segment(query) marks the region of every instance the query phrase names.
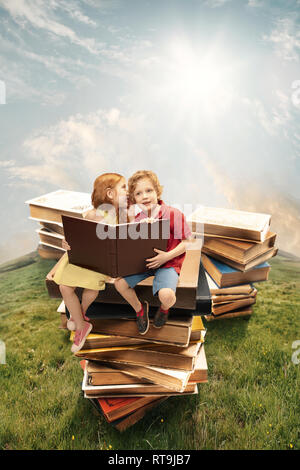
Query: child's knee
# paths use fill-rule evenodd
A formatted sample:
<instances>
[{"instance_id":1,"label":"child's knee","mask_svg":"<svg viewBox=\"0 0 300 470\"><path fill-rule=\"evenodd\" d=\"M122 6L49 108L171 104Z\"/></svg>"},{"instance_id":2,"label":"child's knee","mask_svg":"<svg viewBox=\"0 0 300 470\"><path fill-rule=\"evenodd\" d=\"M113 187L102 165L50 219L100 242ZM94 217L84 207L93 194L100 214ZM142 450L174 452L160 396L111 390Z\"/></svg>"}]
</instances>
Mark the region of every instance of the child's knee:
<instances>
[{"instance_id":1,"label":"child's knee","mask_svg":"<svg viewBox=\"0 0 300 470\"><path fill-rule=\"evenodd\" d=\"M63 285L59 285L59 289L62 295L62 296L66 296L70 295L74 292L75 288L69 286Z\"/></svg>"},{"instance_id":2,"label":"child's knee","mask_svg":"<svg viewBox=\"0 0 300 470\"><path fill-rule=\"evenodd\" d=\"M163 304L172 306L176 301L176 297L175 293L172 289L168 288L162 288L164 289L160 289L159 294L158 293L161 303L163 303Z\"/></svg>"},{"instance_id":3,"label":"child's knee","mask_svg":"<svg viewBox=\"0 0 300 470\"><path fill-rule=\"evenodd\" d=\"M129 287L126 281L122 278L117 278L114 283L115 287L118 292L122 292L128 288Z\"/></svg>"}]
</instances>

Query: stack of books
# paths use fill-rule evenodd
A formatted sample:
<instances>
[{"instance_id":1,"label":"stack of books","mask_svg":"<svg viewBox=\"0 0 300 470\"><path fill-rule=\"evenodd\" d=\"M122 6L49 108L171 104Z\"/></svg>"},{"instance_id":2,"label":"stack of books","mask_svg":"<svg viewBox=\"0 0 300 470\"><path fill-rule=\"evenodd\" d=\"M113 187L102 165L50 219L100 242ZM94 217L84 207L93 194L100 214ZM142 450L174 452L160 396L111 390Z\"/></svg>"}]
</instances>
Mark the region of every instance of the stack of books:
<instances>
[{"instance_id":1,"label":"stack of books","mask_svg":"<svg viewBox=\"0 0 300 470\"><path fill-rule=\"evenodd\" d=\"M109 280L104 291L100 291L96 301L91 304L86 314L94 326L83 347L76 355L81 360L84 369L82 387L84 396L105 418L121 432L137 422L149 411L171 396L184 396L198 393L197 384L207 382L207 366L204 345L206 331L203 325L201 315L211 312L210 294L204 269L201 262L201 252L197 250L189 250L183 263L176 294L177 302L171 310L167 323L160 329L153 327L153 319L160 301L152 294L152 276L135 286L139 298L149 302L150 327L146 335L140 335L137 328L135 312L120 295L113 285L113 279ZM53 279L59 260L46 277L46 284L50 298L61 298L60 291ZM63 301L57 310L61 317L61 328L65 328L68 315ZM82 289L76 289L77 295L81 297ZM70 339L73 340L74 335L72 331Z\"/></svg>"},{"instance_id":2,"label":"stack of books","mask_svg":"<svg viewBox=\"0 0 300 470\"><path fill-rule=\"evenodd\" d=\"M29 218L39 223L36 232L39 237L38 253L42 258L58 259L66 252L62 247L62 241L64 237L64 231L62 221L62 215L67 215L82 218L92 207L90 194L64 190L58 190L27 201L26 202L29 206L30 214Z\"/></svg>"},{"instance_id":3,"label":"stack of books","mask_svg":"<svg viewBox=\"0 0 300 470\"><path fill-rule=\"evenodd\" d=\"M207 365L204 347L205 329L200 315L211 314L211 299L204 268L201 262L201 250L194 249L187 251L180 275L176 295L176 303L172 309L167 322L162 329L156 329L153 325L153 318L160 303L152 292L153 276L136 285L137 296L142 300L147 300L149 304L150 327L146 335L140 335L137 328L135 312L117 291L112 278L107 281L105 290L101 291L86 313L94 327L83 347L76 355L79 359L83 368L83 377L81 386L84 396L113 426L122 431L141 419L146 413L168 398L174 396L184 396L198 393L198 384L207 382ZM62 223L72 210L80 211L75 216L82 218L87 207L67 207L60 204L51 195L53 204L37 213L36 203L48 205L50 198L43 197L30 201L31 216L49 230L53 228L50 222L60 227L62 237L64 233ZM123 246L119 248L116 240L111 243L109 254L118 257L114 267L121 270L127 268L130 258L137 257L137 250L127 250L131 256L125 256ZM59 287L52 279L61 261L60 258L47 275L45 280L50 298L61 298ZM60 328L66 328L68 313L62 301L58 309L61 320ZM105 253L96 247L90 250L99 254L99 259L104 259ZM86 253L85 262L94 261L95 256L88 260L90 253ZM76 293L81 300L82 288L77 288ZM76 248L76 237L70 244ZM41 240L41 244L49 242L45 239ZM80 233L74 229L72 235ZM87 242L85 246L91 247L91 243ZM69 338L73 340L74 332ZM100 243L100 239L92 242Z\"/></svg>"},{"instance_id":4,"label":"stack of books","mask_svg":"<svg viewBox=\"0 0 300 470\"><path fill-rule=\"evenodd\" d=\"M205 269L211 294L212 306L212 315L206 317L207 321L252 315L252 306L256 303L257 289L253 286L254 282L267 281L270 269L268 260L277 254L278 249L274 247L277 234L270 231L271 216L267 214L206 207L201 207L188 217L188 221L195 236L205 237L202 249L202 262Z\"/></svg>"},{"instance_id":5,"label":"stack of books","mask_svg":"<svg viewBox=\"0 0 300 470\"><path fill-rule=\"evenodd\" d=\"M168 398L174 396L184 396L198 393L198 384L207 382L207 365L204 347L205 329L200 316L194 316L189 312L173 310L167 323L160 329L156 329L153 325L153 318L156 308L150 308L150 327L146 335L142 336L138 333L135 318L115 318L122 317L122 310L114 305L114 318L104 318L109 315L105 312L104 304L98 304L98 315L95 311L95 307L87 312L93 327L92 333L88 336L82 349L75 355L82 360L83 371L82 390L85 398L91 402L105 418L109 422L121 431L127 428L139 420L150 410ZM58 310L62 311L64 307L62 302ZM74 331L69 339L73 339Z\"/></svg>"}]
</instances>

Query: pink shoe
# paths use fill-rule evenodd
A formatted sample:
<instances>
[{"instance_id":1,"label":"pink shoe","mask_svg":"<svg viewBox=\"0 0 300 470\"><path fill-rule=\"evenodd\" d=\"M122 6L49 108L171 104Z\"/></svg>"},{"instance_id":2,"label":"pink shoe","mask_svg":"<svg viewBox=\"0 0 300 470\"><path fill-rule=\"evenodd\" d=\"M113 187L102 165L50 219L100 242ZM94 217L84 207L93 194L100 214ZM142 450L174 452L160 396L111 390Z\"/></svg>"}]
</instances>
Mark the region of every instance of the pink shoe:
<instances>
[{"instance_id":1,"label":"pink shoe","mask_svg":"<svg viewBox=\"0 0 300 470\"><path fill-rule=\"evenodd\" d=\"M82 348L84 344L86 339L93 327L93 325L87 322L85 322L82 330L78 330L76 331L74 341L71 350L74 353L78 352Z\"/></svg>"},{"instance_id":2,"label":"pink shoe","mask_svg":"<svg viewBox=\"0 0 300 470\"><path fill-rule=\"evenodd\" d=\"M67 329L70 331L74 331L76 330L76 326L74 321L72 317L70 315L70 319L67 322ZM86 313L83 313L83 319L88 322L89 322L90 319L84 314Z\"/></svg>"}]
</instances>

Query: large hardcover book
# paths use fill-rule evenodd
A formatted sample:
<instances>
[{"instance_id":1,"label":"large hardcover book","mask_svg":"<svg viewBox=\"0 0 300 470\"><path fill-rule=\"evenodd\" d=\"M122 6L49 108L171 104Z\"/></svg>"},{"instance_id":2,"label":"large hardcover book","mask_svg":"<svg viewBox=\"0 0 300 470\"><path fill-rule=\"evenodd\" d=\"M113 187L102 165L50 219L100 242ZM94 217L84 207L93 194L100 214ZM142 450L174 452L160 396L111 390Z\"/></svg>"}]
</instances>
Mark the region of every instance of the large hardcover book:
<instances>
[{"instance_id":1,"label":"large hardcover book","mask_svg":"<svg viewBox=\"0 0 300 470\"><path fill-rule=\"evenodd\" d=\"M190 341L196 342L197 341L204 342L206 332L201 317L197 316L194 317L183 317L179 318L173 317L169 319L162 329L158 329L152 328L152 333L141 336L138 332L136 324L136 320L124 319L115 320L103 319L101 321L90 319L90 321L93 325L93 333L89 334L83 346L83 349L94 349L103 347L124 346L136 344L150 343L165 344L186 347ZM73 340L75 334L72 331L70 339ZM96 333L101 330L104 334ZM152 326L152 321L149 322ZM119 336L121 334L124 336Z\"/></svg>"},{"instance_id":2,"label":"large hardcover book","mask_svg":"<svg viewBox=\"0 0 300 470\"><path fill-rule=\"evenodd\" d=\"M184 348L180 347L154 344L137 345L125 347L103 348L99 348L92 350L81 350L74 354L77 355L75 356L91 360L106 362L113 362L140 365L147 365L159 367L165 367L183 370L193 370L195 366L197 356L202 343L198 342Z\"/></svg>"},{"instance_id":3,"label":"large hardcover book","mask_svg":"<svg viewBox=\"0 0 300 470\"><path fill-rule=\"evenodd\" d=\"M46 222L48 221L39 220L40 227L46 229L52 233L57 233L64 236L64 232L62 223Z\"/></svg>"},{"instance_id":4,"label":"large hardcover book","mask_svg":"<svg viewBox=\"0 0 300 470\"><path fill-rule=\"evenodd\" d=\"M158 329L153 326L153 320L150 318L150 326L148 332L141 338L144 341L159 343L172 344L178 346L186 347L189 343L192 330L195 331L199 330L205 332L201 317L197 317L187 316L183 317L172 315L162 329ZM141 336L138 331L135 319L91 319L91 323L93 324L93 333L103 333L107 335L116 335L134 338L139 340ZM101 343L101 338L98 344L94 341L95 348ZM154 314L153 309L151 309L151 318ZM87 341L90 340L88 336Z\"/></svg>"},{"instance_id":5,"label":"large hardcover book","mask_svg":"<svg viewBox=\"0 0 300 470\"><path fill-rule=\"evenodd\" d=\"M132 397L123 399L117 398L96 398L103 411L108 422L110 422L123 417L154 401L158 398L148 397Z\"/></svg>"},{"instance_id":6,"label":"large hardcover book","mask_svg":"<svg viewBox=\"0 0 300 470\"><path fill-rule=\"evenodd\" d=\"M204 347L204 345L202 345L197 356L194 371L188 370L180 370L147 366L141 366L126 364L111 363L111 367L116 368L121 371L132 375L137 378L142 378L153 383L157 384L180 393L185 389L188 382L192 382L203 383L207 382L207 365Z\"/></svg>"},{"instance_id":7,"label":"large hardcover book","mask_svg":"<svg viewBox=\"0 0 300 470\"><path fill-rule=\"evenodd\" d=\"M219 287L207 272L205 272L207 280L208 286L210 290L212 300L217 297L223 296L246 295L250 295L253 290L253 286L250 284L242 284L234 286L221 288Z\"/></svg>"},{"instance_id":8,"label":"large hardcover book","mask_svg":"<svg viewBox=\"0 0 300 470\"><path fill-rule=\"evenodd\" d=\"M140 407L134 411L121 418L111 421L108 420L107 417L99 403L101 399L97 399L89 398L90 403L96 408L99 413L103 415L108 422L119 431L122 432L138 422L144 417L146 413L167 399L169 397L151 397L151 401L143 406Z\"/></svg>"},{"instance_id":9,"label":"large hardcover book","mask_svg":"<svg viewBox=\"0 0 300 470\"><path fill-rule=\"evenodd\" d=\"M157 398L149 397L132 397L130 398L121 399L117 398L104 398L96 399L102 410L108 422L115 421L113 420L119 419L129 414L150 403L157 400Z\"/></svg>"},{"instance_id":10,"label":"large hardcover book","mask_svg":"<svg viewBox=\"0 0 300 470\"><path fill-rule=\"evenodd\" d=\"M50 222L55 222L62 223L62 214L76 217L84 217L86 213L92 209L93 207L91 203L91 194L64 190L58 190L27 201L25 202L29 205L31 218L38 220L44 220Z\"/></svg>"},{"instance_id":11,"label":"large hardcover book","mask_svg":"<svg viewBox=\"0 0 300 470\"><path fill-rule=\"evenodd\" d=\"M197 384L192 382L187 383L186 386L182 392L176 392L156 384L147 383L139 384L141 383L118 385L97 385L93 386L88 384L88 375L87 370L85 370L82 385L82 390L84 393L85 397L110 397L137 396L165 396L185 394L193 394L198 393Z\"/></svg>"},{"instance_id":12,"label":"large hardcover book","mask_svg":"<svg viewBox=\"0 0 300 470\"><path fill-rule=\"evenodd\" d=\"M210 294L204 269L200 261L202 253L198 250L188 250L182 266L176 292L176 302L172 309L176 309L191 310L197 314L210 313ZM110 318L135 317L133 309L129 307L118 311L118 305L128 305L126 301L116 290L112 279L107 279L105 291L100 291L95 303L93 303L89 312L90 314L98 312L99 317L105 318ZM153 276L140 282L135 288L137 295L140 299L148 301L149 305L157 308L160 304L158 297L154 297L152 292ZM50 297L55 298L61 298L59 287L52 279L59 265L59 261L46 276L46 286ZM110 308L95 305L96 303L113 304ZM82 288L77 288L76 293L80 299L82 292Z\"/></svg>"},{"instance_id":13,"label":"large hardcover book","mask_svg":"<svg viewBox=\"0 0 300 470\"><path fill-rule=\"evenodd\" d=\"M271 216L266 214L242 211L223 208L203 207L203 206L199 208L187 218L187 222L190 224L192 231L198 233L222 236L228 236L234 238L260 241L264 241L269 231Z\"/></svg>"},{"instance_id":14,"label":"large hardcover book","mask_svg":"<svg viewBox=\"0 0 300 470\"><path fill-rule=\"evenodd\" d=\"M88 385L121 385L139 383L143 384L146 381L142 378L134 377L119 370L115 369L109 366L109 364L105 365L99 362L87 361L86 367L88 376L87 381Z\"/></svg>"},{"instance_id":15,"label":"large hardcover book","mask_svg":"<svg viewBox=\"0 0 300 470\"><path fill-rule=\"evenodd\" d=\"M124 224L112 225L94 221L72 217L62 216L65 237L72 249L68 251L69 263L111 276L113 278L139 273L147 272L146 259L156 256L155 248L166 252L169 235L169 220L165 219L156 220L152 223L135 222Z\"/></svg>"},{"instance_id":16,"label":"large hardcover book","mask_svg":"<svg viewBox=\"0 0 300 470\"><path fill-rule=\"evenodd\" d=\"M252 296L250 296L247 298L238 300L231 302L225 302L213 304L212 311L213 315L218 316L231 311L255 304L256 300L256 294Z\"/></svg>"},{"instance_id":17,"label":"large hardcover book","mask_svg":"<svg viewBox=\"0 0 300 470\"><path fill-rule=\"evenodd\" d=\"M254 267L263 263L276 255L278 251L278 248L272 248L261 254L256 257L250 261L246 263L240 263L228 258L224 257L224 256L209 249L210 248L203 247L203 253L232 267L240 271L248 271Z\"/></svg>"},{"instance_id":18,"label":"large hardcover book","mask_svg":"<svg viewBox=\"0 0 300 470\"><path fill-rule=\"evenodd\" d=\"M209 250L212 253L222 256L225 258L244 265L270 250L274 246L276 238L276 233L269 232L264 242L258 243L235 240L227 238L205 237L204 243L201 251Z\"/></svg>"},{"instance_id":19,"label":"large hardcover book","mask_svg":"<svg viewBox=\"0 0 300 470\"><path fill-rule=\"evenodd\" d=\"M40 242L37 251L41 258L58 260L64 255L65 251L59 248L52 246L50 246Z\"/></svg>"},{"instance_id":20,"label":"large hardcover book","mask_svg":"<svg viewBox=\"0 0 300 470\"><path fill-rule=\"evenodd\" d=\"M62 249L62 242L64 238L64 236L62 235L45 228L41 228L36 230L42 243L47 244L53 247Z\"/></svg>"},{"instance_id":21,"label":"large hardcover book","mask_svg":"<svg viewBox=\"0 0 300 470\"><path fill-rule=\"evenodd\" d=\"M255 267L248 271L242 272L223 263L219 261L207 256L204 253L202 256L202 262L205 269L219 287L224 287L235 286L239 284L248 284L249 282L253 282L264 281L268 279L270 269L270 265L266 262L263 263Z\"/></svg>"},{"instance_id":22,"label":"large hardcover book","mask_svg":"<svg viewBox=\"0 0 300 470\"><path fill-rule=\"evenodd\" d=\"M248 317L252 315L253 311L251 307L246 307L219 315L216 316L212 314L210 315L205 316L205 319L210 322L210 321L226 319L229 319L241 317Z\"/></svg>"}]
</instances>

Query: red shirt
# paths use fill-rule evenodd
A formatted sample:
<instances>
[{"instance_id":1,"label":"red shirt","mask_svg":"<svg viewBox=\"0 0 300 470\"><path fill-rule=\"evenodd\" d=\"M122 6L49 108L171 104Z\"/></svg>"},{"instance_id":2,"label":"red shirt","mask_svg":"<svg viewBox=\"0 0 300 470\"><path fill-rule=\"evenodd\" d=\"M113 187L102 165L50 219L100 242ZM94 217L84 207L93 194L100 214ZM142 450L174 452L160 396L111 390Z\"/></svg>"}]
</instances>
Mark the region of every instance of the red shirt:
<instances>
[{"instance_id":1,"label":"red shirt","mask_svg":"<svg viewBox=\"0 0 300 470\"><path fill-rule=\"evenodd\" d=\"M168 219L170 222L170 237L167 244L167 252L172 250L178 246L182 241L190 238L192 234L190 229L186 221L184 214L179 210L170 206L167 206L163 201L159 201L160 209L158 213L155 218L158 219ZM185 253L173 258L159 268L168 268L173 267L179 275L185 257ZM149 216L142 211L134 218L138 222L143 219Z\"/></svg>"}]
</instances>

